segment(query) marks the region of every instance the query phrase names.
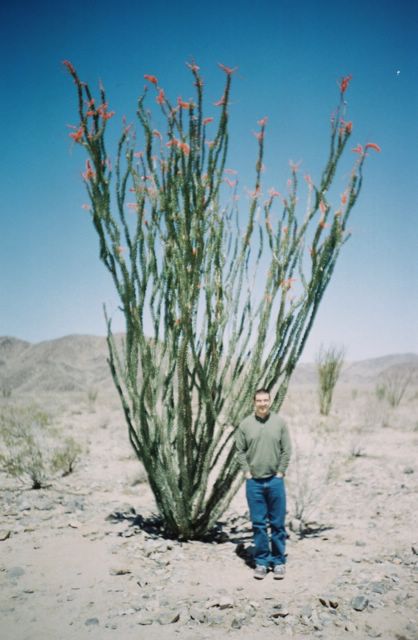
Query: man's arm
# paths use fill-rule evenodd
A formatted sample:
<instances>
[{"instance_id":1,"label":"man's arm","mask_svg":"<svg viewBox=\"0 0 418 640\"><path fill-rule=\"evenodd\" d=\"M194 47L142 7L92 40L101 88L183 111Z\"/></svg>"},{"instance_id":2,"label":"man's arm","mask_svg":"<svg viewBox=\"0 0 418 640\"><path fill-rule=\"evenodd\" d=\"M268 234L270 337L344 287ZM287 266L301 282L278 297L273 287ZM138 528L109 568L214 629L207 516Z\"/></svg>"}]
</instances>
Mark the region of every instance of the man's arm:
<instances>
[{"instance_id":1,"label":"man's arm","mask_svg":"<svg viewBox=\"0 0 418 640\"><path fill-rule=\"evenodd\" d=\"M291 443L288 429L286 424L284 422L281 435L281 451L280 466L278 472L278 476L280 473L283 477L286 471L289 464L291 453Z\"/></svg>"},{"instance_id":2,"label":"man's arm","mask_svg":"<svg viewBox=\"0 0 418 640\"><path fill-rule=\"evenodd\" d=\"M240 427L235 430L234 436L238 460L241 468L246 478L251 478L250 469L246 457L246 451L247 447L246 443L245 436Z\"/></svg>"}]
</instances>

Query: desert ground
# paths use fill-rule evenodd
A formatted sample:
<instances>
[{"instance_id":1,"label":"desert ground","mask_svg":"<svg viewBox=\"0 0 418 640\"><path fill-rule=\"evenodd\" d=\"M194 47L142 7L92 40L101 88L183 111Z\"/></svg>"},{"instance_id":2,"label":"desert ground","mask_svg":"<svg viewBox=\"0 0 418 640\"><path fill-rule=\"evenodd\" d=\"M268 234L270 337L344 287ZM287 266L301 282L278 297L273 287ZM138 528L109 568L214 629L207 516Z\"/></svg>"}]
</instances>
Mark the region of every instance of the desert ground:
<instances>
[{"instance_id":1,"label":"desert ground","mask_svg":"<svg viewBox=\"0 0 418 640\"><path fill-rule=\"evenodd\" d=\"M73 640L117 638L121 640L186 640L292 638L418 640L418 376L413 376L398 407L392 407L377 390L386 373L418 368L417 355L394 356L346 364L337 386L329 417L319 414L315 366L298 366L282 411L290 428L294 450L286 481L288 496L287 574L285 580L254 580L250 566L252 538L243 486L219 524L217 537L205 542L180 542L163 537L157 525L155 504L144 471L129 445L126 425L107 369L105 339L85 336L72 336L34 345L12 338L0 338L0 411L14 405L38 407L49 414L57 442L71 436L83 447L71 475L52 475L45 488L31 490L30 483L0 472L0 623L2 640Z\"/></svg>"}]
</instances>

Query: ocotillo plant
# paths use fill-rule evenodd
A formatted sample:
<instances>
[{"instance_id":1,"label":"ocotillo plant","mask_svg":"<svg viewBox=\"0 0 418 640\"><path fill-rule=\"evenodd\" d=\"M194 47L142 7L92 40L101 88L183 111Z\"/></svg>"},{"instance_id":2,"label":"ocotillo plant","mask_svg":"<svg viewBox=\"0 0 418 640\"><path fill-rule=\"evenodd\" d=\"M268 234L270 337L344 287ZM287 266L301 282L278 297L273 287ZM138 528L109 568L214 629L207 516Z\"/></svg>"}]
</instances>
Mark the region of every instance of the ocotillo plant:
<instances>
[{"instance_id":1,"label":"ocotillo plant","mask_svg":"<svg viewBox=\"0 0 418 640\"><path fill-rule=\"evenodd\" d=\"M98 101L69 62L64 62L77 87L79 120L70 135L88 154L83 178L91 201L91 217L99 238L100 257L113 278L125 319L126 335L121 348L116 345L107 314L109 365L121 400L132 446L144 466L167 532L182 539L203 537L225 510L242 481L235 455L232 433L242 418L252 410L253 391L258 385L270 389L275 411L280 407L342 246L348 237L347 221L361 189L363 164L369 148L379 149L372 143L355 149L358 155L341 200L334 212L327 196L339 162L350 137L352 124L344 120L344 97L350 78L345 76L340 83L340 102L332 121L329 153L318 187L307 175L308 205L302 221L297 216L298 166L292 166L286 198L272 188L263 202L261 185L266 117L259 121L255 179L246 217L238 216L236 197L223 203L224 191L230 188L235 195L237 186L225 168L227 160L229 103L233 69L220 65L225 74L225 85L218 106L218 118L204 117L203 81L197 64L188 64L194 79L195 99L171 103L154 75L144 75L149 87L138 100L137 114L145 148L137 150L138 135L125 123L113 161L106 149L106 132L111 115L103 86ZM157 131L146 103L149 89L155 92L155 100L166 129Z\"/></svg>"},{"instance_id":2,"label":"ocotillo plant","mask_svg":"<svg viewBox=\"0 0 418 640\"><path fill-rule=\"evenodd\" d=\"M318 395L321 415L328 416L331 408L333 396L336 384L338 380L344 360L345 351L343 347L339 349L332 346L325 348L322 345L316 357L316 365L318 377Z\"/></svg>"}]
</instances>

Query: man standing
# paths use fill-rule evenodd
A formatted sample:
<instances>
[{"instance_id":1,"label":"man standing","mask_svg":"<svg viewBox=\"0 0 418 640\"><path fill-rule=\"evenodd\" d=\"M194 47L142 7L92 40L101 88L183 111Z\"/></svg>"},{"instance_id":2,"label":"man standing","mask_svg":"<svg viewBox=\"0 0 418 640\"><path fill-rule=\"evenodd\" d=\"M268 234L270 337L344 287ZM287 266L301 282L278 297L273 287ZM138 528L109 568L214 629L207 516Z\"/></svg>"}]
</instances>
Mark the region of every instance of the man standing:
<instances>
[{"instance_id":1,"label":"man standing","mask_svg":"<svg viewBox=\"0 0 418 640\"><path fill-rule=\"evenodd\" d=\"M267 574L269 567L272 566L274 579L283 579L285 575L285 555L286 533L285 528L286 498L284 476L290 460L291 446L287 427L283 419L270 411L271 402L269 390L259 388L254 395L254 413L243 420L235 432L236 445L240 464L246 479L246 493L253 530L256 565L254 575L255 579L263 579ZM269 523L271 531L271 541L269 537L267 527Z\"/></svg>"}]
</instances>

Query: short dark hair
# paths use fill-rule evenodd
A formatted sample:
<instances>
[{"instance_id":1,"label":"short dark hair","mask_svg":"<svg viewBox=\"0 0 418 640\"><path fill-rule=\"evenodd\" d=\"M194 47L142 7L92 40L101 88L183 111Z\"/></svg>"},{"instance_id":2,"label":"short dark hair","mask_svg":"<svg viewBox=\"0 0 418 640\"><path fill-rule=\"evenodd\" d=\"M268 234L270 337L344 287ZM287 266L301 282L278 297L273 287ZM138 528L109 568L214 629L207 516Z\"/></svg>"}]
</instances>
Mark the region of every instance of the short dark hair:
<instances>
[{"instance_id":1,"label":"short dark hair","mask_svg":"<svg viewBox=\"0 0 418 640\"><path fill-rule=\"evenodd\" d=\"M254 394L254 400L255 400L257 395L262 394L266 394L270 396L270 392L268 389L264 388L260 388L256 390Z\"/></svg>"}]
</instances>

